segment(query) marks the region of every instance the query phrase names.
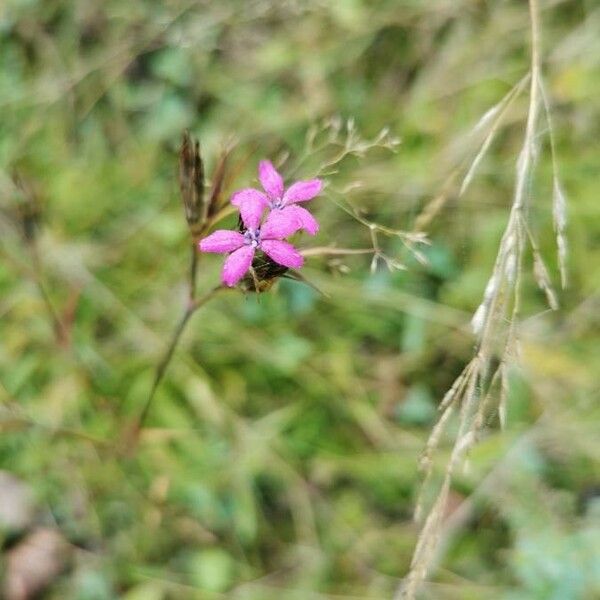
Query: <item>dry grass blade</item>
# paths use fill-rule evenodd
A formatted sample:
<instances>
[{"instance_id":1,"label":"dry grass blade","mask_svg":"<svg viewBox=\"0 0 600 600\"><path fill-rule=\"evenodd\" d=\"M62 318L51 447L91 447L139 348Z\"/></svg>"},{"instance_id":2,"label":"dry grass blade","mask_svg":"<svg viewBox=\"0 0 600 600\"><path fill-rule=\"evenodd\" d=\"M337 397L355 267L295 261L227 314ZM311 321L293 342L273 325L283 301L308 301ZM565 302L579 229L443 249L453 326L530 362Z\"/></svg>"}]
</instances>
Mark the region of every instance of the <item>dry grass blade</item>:
<instances>
[{"instance_id":1,"label":"dry grass blade","mask_svg":"<svg viewBox=\"0 0 600 600\"><path fill-rule=\"evenodd\" d=\"M548 98L543 81L540 81L540 91L544 107L544 112L548 126L553 172L553 220L556 237L559 270L563 289L567 286L567 269L566 265L568 250L566 233L567 221L567 201L559 176L558 161L556 153L556 146L553 121Z\"/></svg>"},{"instance_id":2,"label":"dry grass blade","mask_svg":"<svg viewBox=\"0 0 600 600\"><path fill-rule=\"evenodd\" d=\"M507 113L524 88L529 78L529 74L521 79L505 96L502 100L489 110L480 120L474 128L474 132L481 130L488 122L492 121L492 125L471 165L462 181L459 193L459 197L463 195L472 181L480 164L488 151Z\"/></svg>"},{"instance_id":3,"label":"dry grass blade","mask_svg":"<svg viewBox=\"0 0 600 600\"><path fill-rule=\"evenodd\" d=\"M539 10L537 0L530 0L531 42L531 72L499 103L481 119L478 129L495 118L492 126L463 181L460 193L465 191L490 145L504 115L526 81L530 80L530 94L526 128L523 144L517 163L513 200L507 224L500 243L493 270L485 289L482 301L472 318L472 327L478 339L476 354L455 381L440 404L440 416L430 435L423 454L421 464L425 471L423 485L415 510L415 516L420 522L424 513L424 496L432 478L433 470L432 456L459 405L458 429L445 470L434 500L425 517L413 555L410 570L396 594L397 599L414 600L439 551L438 540L453 475L464 460L464 456L478 439L486 424L486 417L495 404L501 425L505 426L509 367L519 357L518 323L520 315L523 257L528 242L533 255L533 277L544 292L551 309L557 309L558 302L550 281L550 276L528 222L529 187L537 155L540 106L543 102L550 127L554 172L554 196L553 209L563 284L566 279L564 272L564 258L566 254L565 227L565 200L558 182L553 138L548 106L541 80Z\"/></svg>"}]
</instances>

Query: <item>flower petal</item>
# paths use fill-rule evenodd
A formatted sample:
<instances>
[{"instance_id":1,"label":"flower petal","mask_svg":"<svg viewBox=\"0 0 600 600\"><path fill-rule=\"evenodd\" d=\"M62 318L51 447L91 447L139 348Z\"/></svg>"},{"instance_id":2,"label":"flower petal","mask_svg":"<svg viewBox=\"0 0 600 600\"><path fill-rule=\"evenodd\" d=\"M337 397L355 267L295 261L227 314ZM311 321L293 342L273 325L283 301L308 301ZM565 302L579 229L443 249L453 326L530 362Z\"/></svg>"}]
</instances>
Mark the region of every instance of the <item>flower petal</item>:
<instances>
[{"instance_id":1,"label":"flower petal","mask_svg":"<svg viewBox=\"0 0 600 600\"><path fill-rule=\"evenodd\" d=\"M293 204L283 208L283 209L278 212L288 212L294 215L300 223L300 229L304 229L309 235L315 235L319 229L319 223L308 210L295 204Z\"/></svg>"},{"instance_id":2,"label":"flower petal","mask_svg":"<svg viewBox=\"0 0 600 600\"><path fill-rule=\"evenodd\" d=\"M251 264L256 250L251 245L245 245L230 254L225 261L222 269L221 278L223 283L230 287L235 286L248 270Z\"/></svg>"},{"instance_id":3,"label":"flower petal","mask_svg":"<svg viewBox=\"0 0 600 600\"><path fill-rule=\"evenodd\" d=\"M304 262L303 256L298 252L294 246L286 242L277 240L268 239L261 242L261 249L274 261L279 264L289 268L300 268Z\"/></svg>"},{"instance_id":4,"label":"flower petal","mask_svg":"<svg viewBox=\"0 0 600 600\"><path fill-rule=\"evenodd\" d=\"M284 188L283 180L281 176L276 170L271 162L267 160L264 160L259 162L259 180L266 192L275 198L281 198Z\"/></svg>"},{"instance_id":5,"label":"flower petal","mask_svg":"<svg viewBox=\"0 0 600 600\"><path fill-rule=\"evenodd\" d=\"M239 207L240 215L242 222L247 229L255 230L259 227L262 217L264 211L265 205L264 205L251 200L249 201L242 201Z\"/></svg>"},{"instance_id":6,"label":"flower petal","mask_svg":"<svg viewBox=\"0 0 600 600\"><path fill-rule=\"evenodd\" d=\"M314 179L312 180L294 182L286 191L283 197L284 204L288 204L296 202L302 202L310 200L317 196L322 191L322 181L318 179Z\"/></svg>"},{"instance_id":7,"label":"flower petal","mask_svg":"<svg viewBox=\"0 0 600 600\"><path fill-rule=\"evenodd\" d=\"M275 209L270 212L265 222L261 227L260 235L262 240L269 239L283 239L293 234L302 228L302 223L294 211L286 209L281 210Z\"/></svg>"},{"instance_id":8,"label":"flower petal","mask_svg":"<svg viewBox=\"0 0 600 600\"><path fill-rule=\"evenodd\" d=\"M244 236L238 232L229 230L218 230L216 231L199 242L199 247L201 251L206 252L218 253L229 252L236 250L244 244Z\"/></svg>"},{"instance_id":9,"label":"flower petal","mask_svg":"<svg viewBox=\"0 0 600 600\"><path fill-rule=\"evenodd\" d=\"M248 202L252 202L263 205L263 207L268 205L268 199L266 195L262 192L256 189L252 188L245 188L234 193L231 198L231 203L235 206L239 206L243 203Z\"/></svg>"}]
</instances>

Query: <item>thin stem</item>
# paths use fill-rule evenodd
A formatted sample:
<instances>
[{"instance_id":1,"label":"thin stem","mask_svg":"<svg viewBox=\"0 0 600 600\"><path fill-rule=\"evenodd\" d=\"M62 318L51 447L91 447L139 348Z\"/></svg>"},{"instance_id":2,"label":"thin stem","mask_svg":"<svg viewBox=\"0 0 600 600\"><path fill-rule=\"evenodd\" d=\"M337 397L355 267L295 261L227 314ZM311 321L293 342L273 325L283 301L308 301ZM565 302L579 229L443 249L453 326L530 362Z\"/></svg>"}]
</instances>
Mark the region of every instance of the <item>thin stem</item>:
<instances>
[{"instance_id":1,"label":"thin stem","mask_svg":"<svg viewBox=\"0 0 600 600\"><path fill-rule=\"evenodd\" d=\"M196 286L197 274L199 259L199 253L196 247L196 243L193 241L191 245L190 265L189 280L189 297L190 301L194 301L196 294Z\"/></svg>"},{"instance_id":2,"label":"thin stem","mask_svg":"<svg viewBox=\"0 0 600 600\"><path fill-rule=\"evenodd\" d=\"M329 246L321 246L302 250L301 253L304 257L313 256L335 256L356 255L373 254L374 250L373 248L358 248L356 249L340 248Z\"/></svg>"},{"instance_id":3,"label":"thin stem","mask_svg":"<svg viewBox=\"0 0 600 600\"><path fill-rule=\"evenodd\" d=\"M153 383L150 392L136 423L136 429L138 430L142 428L149 412L156 392L161 382L172 359L175 350L190 319L197 310L211 299L220 291L226 289L221 286L217 286L199 299L190 302L172 335L170 343L156 368Z\"/></svg>"},{"instance_id":4,"label":"thin stem","mask_svg":"<svg viewBox=\"0 0 600 600\"><path fill-rule=\"evenodd\" d=\"M538 0L530 0L529 4L531 35L531 64L530 97L524 143L518 161L514 198L508 224L502 239L494 273L499 279L497 284L500 288L500 279L503 275L507 254L504 250L507 238L514 234L516 243L520 244L519 235L519 230L524 219L523 213L525 206L527 184L530 180L530 171L535 158L535 149L536 127L540 102L539 98L541 77L540 66L540 41ZM497 301L497 295L492 300L493 304L488 309L478 348L482 349L490 331L494 312L493 308ZM521 265L522 253L522 248L519 244L517 258L517 267ZM518 301L516 303L518 310ZM517 313L512 316L516 317Z\"/></svg>"},{"instance_id":5,"label":"thin stem","mask_svg":"<svg viewBox=\"0 0 600 600\"><path fill-rule=\"evenodd\" d=\"M540 86L540 40L538 0L529 0L529 7L531 26L531 66L530 97L524 147L519 160L519 174L515 191L514 207L522 210L524 202L526 186L529 180L528 175L534 159L535 151L534 147L536 134L535 128L538 119Z\"/></svg>"}]
</instances>

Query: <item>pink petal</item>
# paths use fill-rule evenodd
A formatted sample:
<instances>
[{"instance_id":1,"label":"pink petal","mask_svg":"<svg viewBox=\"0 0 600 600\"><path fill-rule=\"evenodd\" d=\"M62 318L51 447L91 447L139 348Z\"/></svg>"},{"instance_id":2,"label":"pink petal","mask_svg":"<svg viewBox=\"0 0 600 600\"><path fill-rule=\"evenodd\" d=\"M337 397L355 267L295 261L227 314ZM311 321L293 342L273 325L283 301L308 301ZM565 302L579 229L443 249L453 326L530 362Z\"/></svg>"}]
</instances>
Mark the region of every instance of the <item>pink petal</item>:
<instances>
[{"instance_id":1,"label":"pink petal","mask_svg":"<svg viewBox=\"0 0 600 600\"><path fill-rule=\"evenodd\" d=\"M281 198L284 188L283 180L281 176L270 161L264 160L259 162L259 180L266 192L275 198Z\"/></svg>"},{"instance_id":2,"label":"pink petal","mask_svg":"<svg viewBox=\"0 0 600 600\"><path fill-rule=\"evenodd\" d=\"M253 259L255 250L251 245L245 245L230 254L225 261L222 269L221 278L223 283L231 288L236 285L249 269Z\"/></svg>"},{"instance_id":3,"label":"pink petal","mask_svg":"<svg viewBox=\"0 0 600 600\"><path fill-rule=\"evenodd\" d=\"M252 200L247 200L240 203L239 208L241 219L246 228L254 230L258 228L260 224L265 205Z\"/></svg>"},{"instance_id":4,"label":"pink petal","mask_svg":"<svg viewBox=\"0 0 600 600\"><path fill-rule=\"evenodd\" d=\"M264 206L268 205L268 199L264 193L260 191L253 188L245 188L234 193L231 198L231 203L235 206L239 207L242 203L249 202L253 202Z\"/></svg>"},{"instance_id":5,"label":"pink petal","mask_svg":"<svg viewBox=\"0 0 600 600\"><path fill-rule=\"evenodd\" d=\"M284 204L288 204L296 202L304 202L312 199L320 193L322 189L322 180L317 179L306 181L299 181L291 185L286 191L283 197Z\"/></svg>"},{"instance_id":6,"label":"pink petal","mask_svg":"<svg viewBox=\"0 0 600 600\"><path fill-rule=\"evenodd\" d=\"M295 213L286 209L281 210L275 209L270 212L264 224L262 225L260 233L262 240L269 239L283 239L293 234L302 228L302 223Z\"/></svg>"},{"instance_id":7,"label":"pink petal","mask_svg":"<svg viewBox=\"0 0 600 600\"><path fill-rule=\"evenodd\" d=\"M244 245L244 236L238 232L229 230L218 230L216 231L199 242L199 248L204 252L220 253L225 252L230 252L236 250L241 246Z\"/></svg>"},{"instance_id":8,"label":"pink petal","mask_svg":"<svg viewBox=\"0 0 600 600\"><path fill-rule=\"evenodd\" d=\"M309 211L298 205L293 204L283 208L280 213L288 212L294 215L300 223L300 228L305 230L310 235L315 235L319 229L319 224L318 222Z\"/></svg>"},{"instance_id":9,"label":"pink petal","mask_svg":"<svg viewBox=\"0 0 600 600\"><path fill-rule=\"evenodd\" d=\"M302 255L298 252L294 246L286 242L277 240L268 239L261 242L261 248L272 260L281 265L291 268L299 268L303 265L304 259Z\"/></svg>"}]
</instances>

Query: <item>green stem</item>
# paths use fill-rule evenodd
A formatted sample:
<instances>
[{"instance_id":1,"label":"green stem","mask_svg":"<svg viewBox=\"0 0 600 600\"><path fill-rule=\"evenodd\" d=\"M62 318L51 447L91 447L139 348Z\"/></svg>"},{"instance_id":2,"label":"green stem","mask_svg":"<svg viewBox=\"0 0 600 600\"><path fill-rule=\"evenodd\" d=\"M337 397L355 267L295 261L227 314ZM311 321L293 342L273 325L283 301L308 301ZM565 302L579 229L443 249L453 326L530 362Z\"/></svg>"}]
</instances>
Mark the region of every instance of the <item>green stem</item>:
<instances>
[{"instance_id":1,"label":"green stem","mask_svg":"<svg viewBox=\"0 0 600 600\"><path fill-rule=\"evenodd\" d=\"M190 301L194 300L196 293L196 288L197 272L199 260L199 253L196 246L196 242L192 242L191 247L190 267L189 278L189 295Z\"/></svg>"},{"instance_id":2,"label":"green stem","mask_svg":"<svg viewBox=\"0 0 600 600\"><path fill-rule=\"evenodd\" d=\"M142 428L149 412L156 392L161 382L172 359L175 350L190 319L197 310L211 299L220 291L227 288L218 286L197 300L192 300L189 304L173 333L170 343L156 368L153 383L150 392L142 410L137 420L137 430Z\"/></svg>"}]
</instances>

